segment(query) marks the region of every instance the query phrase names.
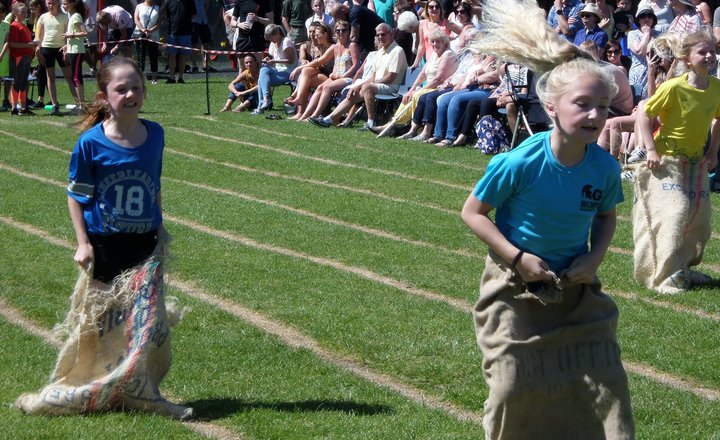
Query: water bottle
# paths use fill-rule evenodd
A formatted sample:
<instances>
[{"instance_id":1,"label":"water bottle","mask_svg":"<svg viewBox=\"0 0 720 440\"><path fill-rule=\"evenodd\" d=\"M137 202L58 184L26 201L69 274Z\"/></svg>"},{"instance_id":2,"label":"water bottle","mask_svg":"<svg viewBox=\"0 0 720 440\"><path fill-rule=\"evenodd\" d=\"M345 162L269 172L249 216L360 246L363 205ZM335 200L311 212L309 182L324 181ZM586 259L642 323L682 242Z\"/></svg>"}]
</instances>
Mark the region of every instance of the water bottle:
<instances>
[{"instance_id":1,"label":"water bottle","mask_svg":"<svg viewBox=\"0 0 720 440\"><path fill-rule=\"evenodd\" d=\"M52 112L54 107L52 104L49 104L44 107L44 109L48 112Z\"/></svg>"}]
</instances>

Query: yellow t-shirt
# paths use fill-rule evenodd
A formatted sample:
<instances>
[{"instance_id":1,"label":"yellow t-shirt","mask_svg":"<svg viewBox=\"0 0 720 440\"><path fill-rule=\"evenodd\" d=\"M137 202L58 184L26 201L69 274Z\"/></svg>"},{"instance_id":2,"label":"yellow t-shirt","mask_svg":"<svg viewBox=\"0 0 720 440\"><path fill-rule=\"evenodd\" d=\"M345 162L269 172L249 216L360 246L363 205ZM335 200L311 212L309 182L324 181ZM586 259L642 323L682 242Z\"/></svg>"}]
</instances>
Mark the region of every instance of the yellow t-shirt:
<instances>
[{"instance_id":1,"label":"yellow t-shirt","mask_svg":"<svg viewBox=\"0 0 720 440\"><path fill-rule=\"evenodd\" d=\"M54 16L49 12L48 12L40 16L39 21L42 23L44 31L41 46L47 48L60 48L65 45L65 39L61 36L66 32L68 21L68 17L65 13L61 12L56 16Z\"/></svg>"},{"instance_id":2,"label":"yellow t-shirt","mask_svg":"<svg viewBox=\"0 0 720 440\"><path fill-rule=\"evenodd\" d=\"M69 38L67 41L67 53L74 54L80 54L85 53L84 38ZM82 17L77 12L70 17L68 24L67 33L75 34L81 32L81 26L83 22Z\"/></svg>"},{"instance_id":3,"label":"yellow t-shirt","mask_svg":"<svg viewBox=\"0 0 720 440\"><path fill-rule=\"evenodd\" d=\"M655 136L655 142L658 153L662 155L679 156L685 156L693 159L702 157L704 148L712 120L720 117L720 79L710 77L708 86L704 91L691 86L688 82L688 73L681 76L665 81L645 104L644 110L651 118L658 117L661 123L660 129Z\"/></svg>"}]
</instances>

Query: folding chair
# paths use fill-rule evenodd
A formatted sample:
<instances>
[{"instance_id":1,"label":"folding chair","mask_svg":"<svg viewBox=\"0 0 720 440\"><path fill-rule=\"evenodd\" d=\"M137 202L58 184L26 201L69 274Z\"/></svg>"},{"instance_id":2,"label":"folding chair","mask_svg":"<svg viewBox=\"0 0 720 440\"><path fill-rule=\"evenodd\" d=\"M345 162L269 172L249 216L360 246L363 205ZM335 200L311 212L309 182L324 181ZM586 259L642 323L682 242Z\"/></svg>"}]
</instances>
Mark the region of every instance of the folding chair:
<instances>
[{"instance_id":1,"label":"folding chair","mask_svg":"<svg viewBox=\"0 0 720 440\"><path fill-rule=\"evenodd\" d=\"M413 69L407 68L405 72L404 78L399 88L397 93L391 94L381 94L375 95L376 111L376 122L379 126L385 124L393 115L402 97L411 87L421 72L420 68Z\"/></svg>"},{"instance_id":2,"label":"folding chair","mask_svg":"<svg viewBox=\"0 0 720 440\"><path fill-rule=\"evenodd\" d=\"M537 131L541 131L549 129L551 122L546 113L536 93L536 87L537 79L535 73L527 69L527 73L524 84L515 84L509 73L507 73L507 80L511 98L516 106L518 114L515 126L513 129L512 137L509 149L513 149L520 140L521 129L523 128L530 137ZM517 92L523 89L527 89L527 94L522 94Z\"/></svg>"}]
</instances>

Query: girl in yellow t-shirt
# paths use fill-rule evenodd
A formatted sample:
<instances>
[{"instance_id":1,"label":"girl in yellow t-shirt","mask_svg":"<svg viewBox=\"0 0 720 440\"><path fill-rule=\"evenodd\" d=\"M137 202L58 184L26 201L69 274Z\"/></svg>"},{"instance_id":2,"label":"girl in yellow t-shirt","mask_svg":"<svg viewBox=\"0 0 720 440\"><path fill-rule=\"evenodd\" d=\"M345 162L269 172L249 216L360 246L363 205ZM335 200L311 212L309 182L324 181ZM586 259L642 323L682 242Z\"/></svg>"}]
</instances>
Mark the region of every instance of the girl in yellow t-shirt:
<instances>
[{"instance_id":1,"label":"girl in yellow t-shirt","mask_svg":"<svg viewBox=\"0 0 720 440\"><path fill-rule=\"evenodd\" d=\"M634 206L635 276L648 287L663 293L675 294L712 281L707 275L691 270L690 266L700 264L705 246L710 237L710 209L708 172L716 167L718 150L720 143L720 124L716 123L720 115L720 81L709 73L717 64L714 37L709 30L704 29L689 34L679 35L673 45L673 51L678 61L689 70L681 76L665 81L638 112L638 126L647 150L646 166L638 170L635 187L637 201ZM657 117L662 125L653 136L652 122ZM704 152L709 130L711 134L709 146ZM644 178L637 181L642 172Z\"/></svg>"}]
</instances>

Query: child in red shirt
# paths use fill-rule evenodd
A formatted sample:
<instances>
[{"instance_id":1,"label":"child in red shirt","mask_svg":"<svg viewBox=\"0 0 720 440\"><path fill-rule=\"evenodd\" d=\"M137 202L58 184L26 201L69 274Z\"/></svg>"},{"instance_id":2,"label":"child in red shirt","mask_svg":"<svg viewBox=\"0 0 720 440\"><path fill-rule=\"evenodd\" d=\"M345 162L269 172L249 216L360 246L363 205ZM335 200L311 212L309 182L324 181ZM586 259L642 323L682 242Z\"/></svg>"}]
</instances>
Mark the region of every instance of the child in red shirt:
<instances>
[{"instance_id":1,"label":"child in red shirt","mask_svg":"<svg viewBox=\"0 0 720 440\"><path fill-rule=\"evenodd\" d=\"M30 30L24 23L28 13L27 6L23 3L17 2L12 5L14 19L10 26L8 41L9 46L10 64L10 71L14 78L11 93L12 115L34 115L27 107L27 97L28 75L30 71L30 64L34 55L36 43L32 40L32 34Z\"/></svg>"}]
</instances>

